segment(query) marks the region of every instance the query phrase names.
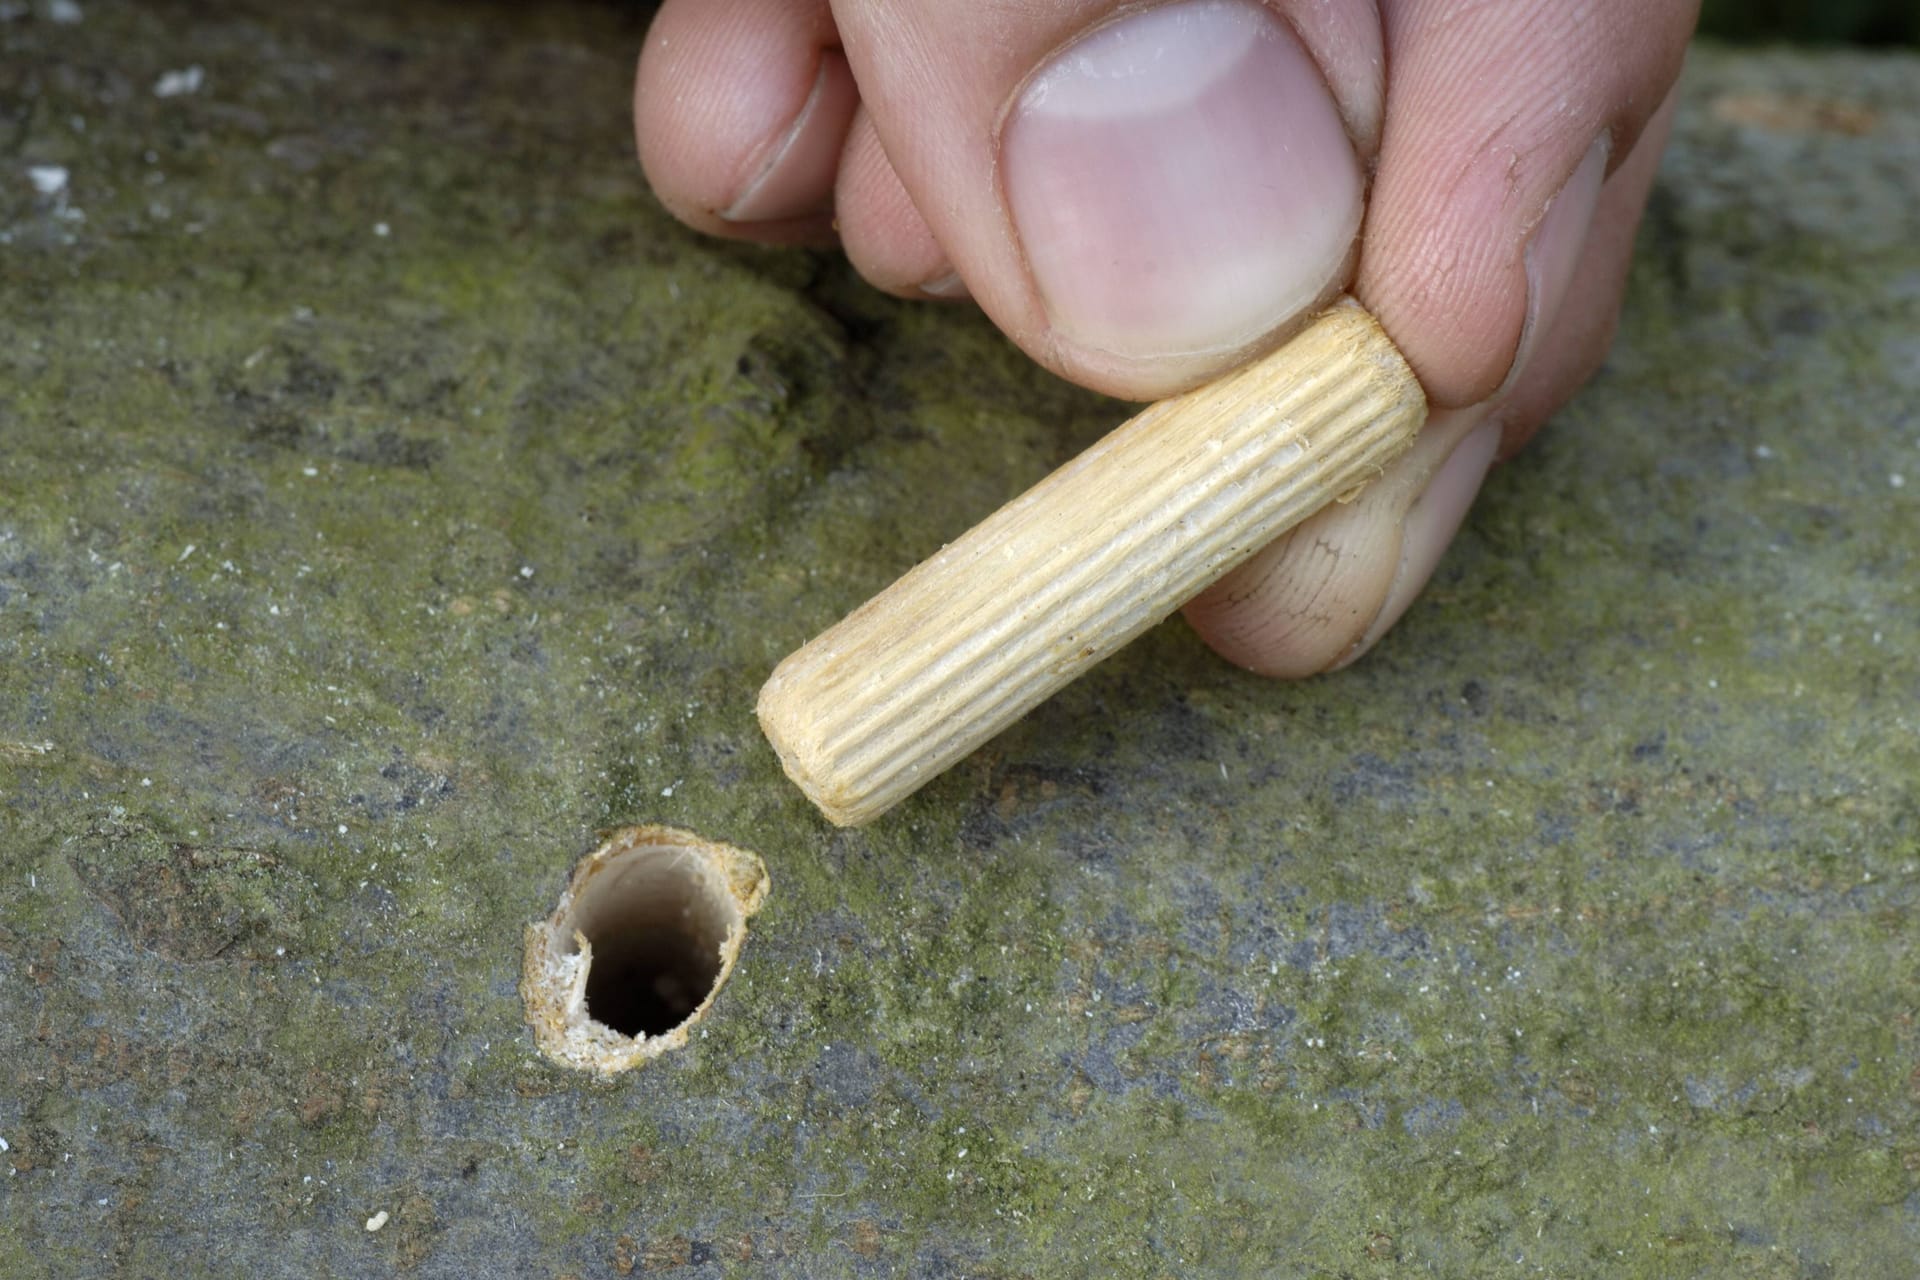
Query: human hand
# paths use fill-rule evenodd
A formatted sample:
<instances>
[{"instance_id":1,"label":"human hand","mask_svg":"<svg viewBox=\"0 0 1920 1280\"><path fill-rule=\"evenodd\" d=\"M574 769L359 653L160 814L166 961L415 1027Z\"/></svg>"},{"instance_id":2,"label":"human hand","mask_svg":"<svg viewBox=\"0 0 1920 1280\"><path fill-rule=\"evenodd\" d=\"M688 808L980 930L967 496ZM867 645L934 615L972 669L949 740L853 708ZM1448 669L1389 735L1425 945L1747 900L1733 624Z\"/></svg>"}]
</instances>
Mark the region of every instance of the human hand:
<instances>
[{"instance_id":1,"label":"human hand","mask_svg":"<svg viewBox=\"0 0 1920 1280\"><path fill-rule=\"evenodd\" d=\"M1109 394L1156 399L1215 376L1276 343L1345 286L1375 314L1417 372L1436 412L1418 442L1352 504L1328 508L1256 555L1187 606L1188 621L1223 656L1264 674L1300 676L1350 663L1395 623L1430 577L1497 454L1515 451L1599 364L1613 335L1638 220L1671 122L1672 90L1697 10L1696 0L1526 0L1494 5L1445 0L1184 0L1145 8L1101 0L665 0L641 55L634 111L642 165L662 202L688 224L715 234L774 243L839 243L869 282L904 297L971 298L1025 351L1060 375Z\"/></svg>"}]
</instances>

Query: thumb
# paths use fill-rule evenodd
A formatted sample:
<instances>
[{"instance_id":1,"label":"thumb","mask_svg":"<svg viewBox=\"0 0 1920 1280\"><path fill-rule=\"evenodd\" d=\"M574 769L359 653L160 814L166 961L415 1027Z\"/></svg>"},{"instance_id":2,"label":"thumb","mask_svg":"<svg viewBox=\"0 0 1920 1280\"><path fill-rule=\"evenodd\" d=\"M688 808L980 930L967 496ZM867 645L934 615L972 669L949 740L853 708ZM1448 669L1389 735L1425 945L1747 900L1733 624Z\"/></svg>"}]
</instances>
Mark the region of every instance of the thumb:
<instances>
[{"instance_id":1,"label":"thumb","mask_svg":"<svg viewBox=\"0 0 1920 1280\"><path fill-rule=\"evenodd\" d=\"M1125 8L1111 0L982 10L938 0L844 1L834 13L866 107L904 188L977 302L1026 351L1066 377L1114 394L1150 399L1201 381L1266 345L1345 282L1364 205L1364 173L1350 133L1366 133L1377 110L1378 32L1351 18L1356 7L1298 4L1293 24L1255 0L1189 0L1147 9ZM1354 67L1344 101L1332 90L1323 62ZM996 30L980 38L987 12Z\"/></svg>"}]
</instances>

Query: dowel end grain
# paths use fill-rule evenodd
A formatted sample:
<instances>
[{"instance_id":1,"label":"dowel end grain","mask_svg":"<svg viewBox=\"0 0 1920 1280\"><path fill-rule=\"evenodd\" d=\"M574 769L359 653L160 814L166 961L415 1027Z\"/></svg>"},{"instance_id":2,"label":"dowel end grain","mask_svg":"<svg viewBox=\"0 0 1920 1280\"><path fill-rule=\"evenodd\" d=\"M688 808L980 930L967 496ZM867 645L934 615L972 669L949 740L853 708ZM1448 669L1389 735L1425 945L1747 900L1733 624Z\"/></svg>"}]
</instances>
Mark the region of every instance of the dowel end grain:
<instances>
[{"instance_id":1,"label":"dowel end grain","mask_svg":"<svg viewBox=\"0 0 1920 1280\"><path fill-rule=\"evenodd\" d=\"M831 822L842 827L861 825L884 810L865 806L856 780L834 770L830 757L823 759L816 734L809 733L810 706L802 674L799 680L791 679L799 665L795 662L804 650L791 655L777 667L759 693L755 711L764 735L773 747L788 777Z\"/></svg>"}]
</instances>

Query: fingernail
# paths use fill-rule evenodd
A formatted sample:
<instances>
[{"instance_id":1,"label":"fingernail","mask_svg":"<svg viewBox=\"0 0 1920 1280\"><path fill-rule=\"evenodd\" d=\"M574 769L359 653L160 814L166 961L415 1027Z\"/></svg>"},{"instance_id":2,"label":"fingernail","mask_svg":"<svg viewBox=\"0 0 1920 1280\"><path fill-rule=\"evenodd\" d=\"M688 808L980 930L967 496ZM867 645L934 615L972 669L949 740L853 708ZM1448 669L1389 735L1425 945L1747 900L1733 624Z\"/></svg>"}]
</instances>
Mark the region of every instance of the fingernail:
<instances>
[{"instance_id":1,"label":"fingernail","mask_svg":"<svg viewBox=\"0 0 1920 1280\"><path fill-rule=\"evenodd\" d=\"M1504 384L1510 387L1518 378L1534 348L1558 314L1583 251L1604 178L1608 151L1606 137L1597 140L1559 192L1551 199L1531 235L1524 255L1529 297L1526 318L1514 363Z\"/></svg>"},{"instance_id":2,"label":"fingernail","mask_svg":"<svg viewBox=\"0 0 1920 1280\"><path fill-rule=\"evenodd\" d=\"M1002 139L1002 179L1016 231L1054 330L1072 343L1125 358L1145 359L1237 350L1281 324L1321 296L1344 266L1362 214L1363 180L1359 164L1319 70L1284 21L1250 0L1189 0L1128 14L1083 36L1040 70L1024 87L1008 116Z\"/></svg>"},{"instance_id":3,"label":"fingernail","mask_svg":"<svg viewBox=\"0 0 1920 1280\"><path fill-rule=\"evenodd\" d=\"M931 298L946 300L964 299L970 296L968 288L958 273L951 271L939 277L917 285L919 292Z\"/></svg>"},{"instance_id":4,"label":"fingernail","mask_svg":"<svg viewBox=\"0 0 1920 1280\"><path fill-rule=\"evenodd\" d=\"M787 130L771 144L741 192L718 216L732 223L751 223L779 221L827 211L831 206L834 176L849 124L859 99L845 56L831 49L824 53L811 91Z\"/></svg>"},{"instance_id":5,"label":"fingernail","mask_svg":"<svg viewBox=\"0 0 1920 1280\"><path fill-rule=\"evenodd\" d=\"M1501 438L1501 425L1489 420L1462 438L1408 510L1402 526L1399 564L1380 610L1359 641L1328 670L1343 668L1365 654L1397 622L1423 590L1475 500L1493 460Z\"/></svg>"}]
</instances>

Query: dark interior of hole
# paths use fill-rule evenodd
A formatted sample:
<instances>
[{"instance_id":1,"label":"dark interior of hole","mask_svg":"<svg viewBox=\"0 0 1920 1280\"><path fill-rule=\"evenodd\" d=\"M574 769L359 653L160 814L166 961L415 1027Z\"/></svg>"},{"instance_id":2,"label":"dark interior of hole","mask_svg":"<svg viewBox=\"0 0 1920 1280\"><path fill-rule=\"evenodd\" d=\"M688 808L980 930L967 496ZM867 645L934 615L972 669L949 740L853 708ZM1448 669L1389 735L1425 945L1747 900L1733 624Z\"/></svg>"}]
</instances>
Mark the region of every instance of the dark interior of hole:
<instances>
[{"instance_id":1,"label":"dark interior of hole","mask_svg":"<svg viewBox=\"0 0 1920 1280\"><path fill-rule=\"evenodd\" d=\"M586 988L587 1011L593 1019L622 1034L632 1036L663 1034L684 1022L711 992L721 964L714 940L700 938L695 932L656 925L642 929L602 930L603 936L588 936L593 952Z\"/></svg>"}]
</instances>

